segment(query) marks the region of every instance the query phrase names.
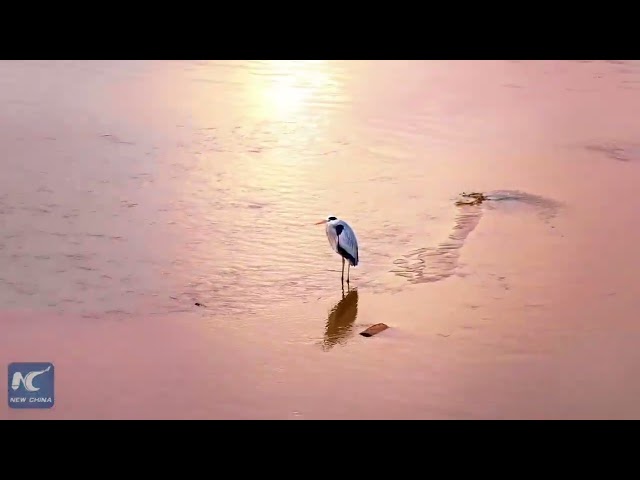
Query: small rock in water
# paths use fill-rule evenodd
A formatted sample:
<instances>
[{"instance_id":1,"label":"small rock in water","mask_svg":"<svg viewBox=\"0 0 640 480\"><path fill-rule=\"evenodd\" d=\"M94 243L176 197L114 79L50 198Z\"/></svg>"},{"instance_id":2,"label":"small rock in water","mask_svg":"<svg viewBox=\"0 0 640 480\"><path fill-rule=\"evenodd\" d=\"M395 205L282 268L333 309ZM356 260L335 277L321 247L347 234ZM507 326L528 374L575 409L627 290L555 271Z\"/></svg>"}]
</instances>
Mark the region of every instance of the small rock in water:
<instances>
[{"instance_id":1,"label":"small rock in water","mask_svg":"<svg viewBox=\"0 0 640 480\"><path fill-rule=\"evenodd\" d=\"M198 306L204 307L205 305L201 303L197 302L196 301L195 305Z\"/></svg>"},{"instance_id":2,"label":"small rock in water","mask_svg":"<svg viewBox=\"0 0 640 480\"><path fill-rule=\"evenodd\" d=\"M378 323L367 328L367 329L359 334L365 337L370 337L385 330L390 327L383 323Z\"/></svg>"}]
</instances>

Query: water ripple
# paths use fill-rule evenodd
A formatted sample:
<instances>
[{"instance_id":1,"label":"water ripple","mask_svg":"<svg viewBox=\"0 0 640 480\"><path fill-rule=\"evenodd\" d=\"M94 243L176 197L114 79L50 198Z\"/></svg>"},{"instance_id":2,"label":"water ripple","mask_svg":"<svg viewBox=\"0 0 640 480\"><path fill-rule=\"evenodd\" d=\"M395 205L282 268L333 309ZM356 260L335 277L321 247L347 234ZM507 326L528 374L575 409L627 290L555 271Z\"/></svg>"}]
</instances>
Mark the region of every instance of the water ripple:
<instances>
[{"instance_id":1,"label":"water ripple","mask_svg":"<svg viewBox=\"0 0 640 480\"><path fill-rule=\"evenodd\" d=\"M0 118L0 135L6 153L0 191L0 304L33 308L54 305L62 311L80 310L88 319L105 312L134 318L138 312L187 310L200 301L223 319L269 313L274 305L297 304L333 297L340 289L341 260L330 248L322 228L312 223L333 213L351 222L360 238L362 263L351 271L352 284L363 294L397 291L413 283L440 281L460 272L459 255L483 216L512 202L516 207L529 205L544 219L552 218L557 206L525 192L492 192L495 201L453 212L450 198L470 176L481 177L489 162L460 159L498 131L505 138L520 138L516 129L505 134L505 118L520 118L535 84L529 74L542 69L535 63L488 63L489 74L468 80L470 68L461 63L421 62L268 61L72 62L0 62L0 102L10 114ZM578 87L602 88L593 74L610 67L627 86L637 80L634 73L619 70L636 64L561 64L585 73ZM638 157L632 143L591 145L590 149L621 161ZM519 144L501 151L505 165L512 161ZM504 110L516 101L518 114ZM530 124L516 125L528 133Z\"/></svg>"}]
</instances>

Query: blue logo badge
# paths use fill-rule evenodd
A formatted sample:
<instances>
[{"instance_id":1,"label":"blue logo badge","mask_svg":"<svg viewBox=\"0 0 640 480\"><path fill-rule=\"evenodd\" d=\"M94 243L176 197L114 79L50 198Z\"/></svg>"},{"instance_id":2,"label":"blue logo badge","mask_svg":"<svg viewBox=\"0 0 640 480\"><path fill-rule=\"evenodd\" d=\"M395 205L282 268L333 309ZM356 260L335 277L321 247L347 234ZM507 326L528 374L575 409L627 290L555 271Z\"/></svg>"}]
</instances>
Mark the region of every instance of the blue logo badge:
<instances>
[{"instance_id":1,"label":"blue logo badge","mask_svg":"<svg viewBox=\"0 0 640 480\"><path fill-rule=\"evenodd\" d=\"M51 408L54 404L54 367L52 363L40 362L11 363L8 368L8 402L10 408L19 408L23 409L28 408Z\"/></svg>"}]
</instances>

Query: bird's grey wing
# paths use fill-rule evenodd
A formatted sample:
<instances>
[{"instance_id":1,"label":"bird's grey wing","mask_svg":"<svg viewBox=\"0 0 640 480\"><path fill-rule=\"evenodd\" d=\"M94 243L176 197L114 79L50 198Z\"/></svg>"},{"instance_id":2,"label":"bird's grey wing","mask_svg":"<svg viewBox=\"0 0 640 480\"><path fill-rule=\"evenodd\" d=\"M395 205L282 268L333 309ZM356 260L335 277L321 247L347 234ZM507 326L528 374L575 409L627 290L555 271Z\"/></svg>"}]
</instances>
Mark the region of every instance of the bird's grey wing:
<instances>
[{"instance_id":1,"label":"bird's grey wing","mask_svg":"<svg viewBox=\"0 0 640 480\"><path fill-rule=\"evenodd\" d=\"M335 227L338 234L339 246L342 249L351 257L350 261L353 266L355 266L359 263L358 242L354 231L346 222L342 222Z\"/></svg>"}]
</instances>

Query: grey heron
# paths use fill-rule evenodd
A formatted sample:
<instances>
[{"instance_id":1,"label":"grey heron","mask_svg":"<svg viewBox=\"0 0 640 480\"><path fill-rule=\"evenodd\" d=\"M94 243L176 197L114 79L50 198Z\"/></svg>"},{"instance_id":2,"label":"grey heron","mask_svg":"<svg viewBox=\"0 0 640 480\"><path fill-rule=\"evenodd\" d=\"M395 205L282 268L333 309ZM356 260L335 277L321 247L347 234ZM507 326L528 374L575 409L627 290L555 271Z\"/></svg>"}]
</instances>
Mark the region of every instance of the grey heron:
<instances>
[{"instance_id":1,"label":"grey heron","mask_svg":"<svg viewBox=\"0 0 640 480\"><path fill-rule=\"evenodd\" d=\"M357 266L359 262L358 245L357 238L354 231L347 222L330 215L327 219L317 222L316 225L325 224L325 228L327 237L332 249L342 257L342 274L341 279L344 284L344 275L345 259L348 263L347 268L347 284L349 284L349 274L350 266Z\"/></svg>"}]
</instances>

